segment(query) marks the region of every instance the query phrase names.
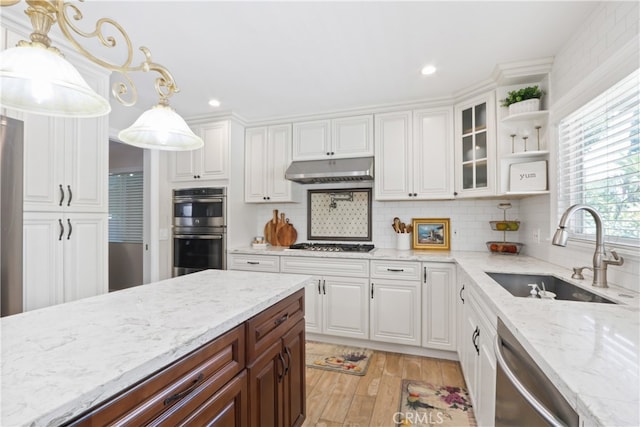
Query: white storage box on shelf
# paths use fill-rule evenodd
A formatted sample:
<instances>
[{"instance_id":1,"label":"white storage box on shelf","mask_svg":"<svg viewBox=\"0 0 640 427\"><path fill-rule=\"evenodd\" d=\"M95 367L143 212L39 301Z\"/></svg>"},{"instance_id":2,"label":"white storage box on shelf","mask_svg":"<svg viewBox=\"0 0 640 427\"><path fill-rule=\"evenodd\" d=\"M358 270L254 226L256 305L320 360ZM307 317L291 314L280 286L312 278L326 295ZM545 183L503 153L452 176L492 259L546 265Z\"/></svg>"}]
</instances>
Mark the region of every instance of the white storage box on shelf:
<instances>
[{"instance_id":1,"label":"white storage box on shelf","mask_svg":"<svg viewBox=\"0 0 640 427\"><path fill-rule=\"evenodd\" d=\"M543 191L547 190L547 160L542 160L540 161L522 163L515 163L510 165L510 192L522 192Z\"/></svg>"},{"instance_id":2,"label":"white storage box on shelf","mask_svg":"<svg viewBox=\"0 0 640 427\"><path fill-rule=\"evenodd\" d=\"M508 106L509 114L510 115L525 113L534 112L540 110L540 99L535 97L534 99L530 99L514 103Z\"/></svg>"}]
</instances>

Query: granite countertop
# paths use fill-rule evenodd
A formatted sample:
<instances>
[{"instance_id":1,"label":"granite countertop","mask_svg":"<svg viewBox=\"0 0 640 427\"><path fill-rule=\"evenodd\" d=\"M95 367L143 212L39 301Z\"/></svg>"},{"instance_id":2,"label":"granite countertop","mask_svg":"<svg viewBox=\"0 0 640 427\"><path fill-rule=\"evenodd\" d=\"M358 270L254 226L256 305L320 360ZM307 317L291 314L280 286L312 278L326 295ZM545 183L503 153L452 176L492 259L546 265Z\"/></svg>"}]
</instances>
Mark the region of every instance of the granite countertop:
<instances>
[{"instance_id":1,"label":"granite countertop","mask_svg":"<svg viewBox=\"0 0 640 427\"><path fill-rule=\"evenodd\" d=\"M8 427L30 425L38 426L59 425L110 397L236 326L280 300L303 288L309 277L304 275L255 273L251 272L208 270L202 272L7 317L0 319L2 347L2 392L0 425Z\"/></svg>"},{"instance_id":2,"label":"granite countertop","mask_svg":"<svg viewBox=\"0 0 640 427\"><path fill-rule=\"evenodd\" d=\"M571 268L562 267L530 257L501 255L479 252L466 252L404 251L378 248L369 253L332 253L288 250L274 247L263 250L248 248L229 251L235 253L290 256L331 257L436 262L456 262L475 282L474 289L485 305L503 321L578 413L584 418L585 425L628 426L640 426L640 294L612 285L608 289L593 288L589 280L579 281L570 278ZM493 280L485 272L551 274L619 303L610 304L518 298L512 295Z\"/></svg>"}]
</instances>

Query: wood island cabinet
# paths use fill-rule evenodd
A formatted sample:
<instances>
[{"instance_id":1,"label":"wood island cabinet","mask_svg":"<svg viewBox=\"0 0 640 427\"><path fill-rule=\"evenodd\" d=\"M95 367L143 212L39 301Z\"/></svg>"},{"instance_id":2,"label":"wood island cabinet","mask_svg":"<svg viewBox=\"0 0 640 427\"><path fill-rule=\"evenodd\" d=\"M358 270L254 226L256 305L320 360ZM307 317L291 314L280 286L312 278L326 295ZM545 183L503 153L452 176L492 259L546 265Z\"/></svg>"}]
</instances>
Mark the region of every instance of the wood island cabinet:
<instances>
[{"instance_id":1,"label":"wood island cabinet","mask_svg":"<svg viewBox=\"0 0 640 427\"><path fill-rule=\"evenodd\" d=\"M68 426L127 425L172 426L300 426L305 418L305 349L304 290L299 290L238 326L183 357L66 424Z\"/></svg>"}]
</instances>

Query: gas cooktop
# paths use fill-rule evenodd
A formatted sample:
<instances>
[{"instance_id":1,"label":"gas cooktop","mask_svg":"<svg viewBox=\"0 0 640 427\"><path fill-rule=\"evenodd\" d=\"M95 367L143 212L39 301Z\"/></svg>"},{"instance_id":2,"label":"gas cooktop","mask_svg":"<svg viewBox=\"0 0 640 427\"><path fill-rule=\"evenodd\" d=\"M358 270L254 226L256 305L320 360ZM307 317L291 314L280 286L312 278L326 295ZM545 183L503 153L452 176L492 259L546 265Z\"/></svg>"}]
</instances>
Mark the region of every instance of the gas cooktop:
<instances>
[{"instance_id":1,"label":"gas cooktop","mask_svg":"<svg viewBox=\"0 0 640 427\"><path fill-rule=\"evenodd\" d=\"M315 251L334 252L368 252L374 249L375 246L372 244L350 244L328 243L298 243L290 246L289 249L295 249Z\"/></svg>"}]
</instances>

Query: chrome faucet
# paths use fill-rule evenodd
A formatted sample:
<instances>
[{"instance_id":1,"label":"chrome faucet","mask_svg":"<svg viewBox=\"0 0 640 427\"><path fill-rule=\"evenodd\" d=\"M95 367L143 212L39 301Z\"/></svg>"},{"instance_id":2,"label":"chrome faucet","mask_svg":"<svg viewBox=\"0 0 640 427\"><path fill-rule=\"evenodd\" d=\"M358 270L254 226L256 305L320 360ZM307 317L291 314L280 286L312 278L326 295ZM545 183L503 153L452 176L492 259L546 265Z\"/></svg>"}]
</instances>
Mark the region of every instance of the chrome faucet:
<instances>
[{"instance_id":1,"label":"chrome faucet","mask_svg":"<svg viewBox=\"0 0 640 427\"><path fill-rule=\"evenodd\" d=\"M558 246L567 246L568 234L565 228L568 221L573 214L580 210L584 210L590 213L594 219L596 224L596 246L593 258L593 286L598 287L607 288L607 267L609 264L618 266L623 265L624 259L618 255L615 251L611 250L613 259L608 259L606 255L604 243L604 231L600 214L593 208L587 205L577 204L568 208L562 216L558 228L553 237L552 244Z\"/></svg>"}]
</instances>

